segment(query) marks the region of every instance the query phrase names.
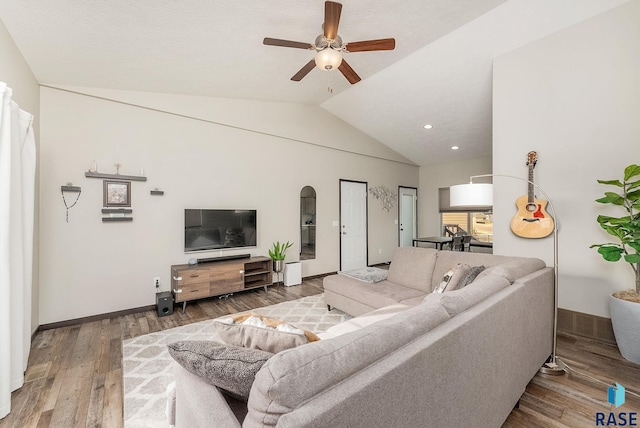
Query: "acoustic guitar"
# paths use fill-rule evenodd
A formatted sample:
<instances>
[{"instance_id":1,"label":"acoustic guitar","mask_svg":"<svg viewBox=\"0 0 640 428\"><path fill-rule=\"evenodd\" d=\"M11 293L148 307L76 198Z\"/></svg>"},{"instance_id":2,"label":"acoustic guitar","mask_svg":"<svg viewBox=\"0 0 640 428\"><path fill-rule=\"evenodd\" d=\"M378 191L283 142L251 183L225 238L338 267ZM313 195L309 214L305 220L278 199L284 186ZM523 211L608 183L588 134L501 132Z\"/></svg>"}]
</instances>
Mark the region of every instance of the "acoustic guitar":
<instances>
[{"instance_id":1,"label":"acoustic guitar","mask_svg":"<svg viewBox=\"0 0 640 428\"><path fill-rule=\"evenodd\" d=\"M546 212L547 201L536 199L534 193L534 183L533 171L537 162L537 154L534 150L527 154L528 178L528 193L519 197L516 201L516 205L518 210L511 221L511 231L518 236L525 238L543 238L550 235L554 229L554 219Z\"/></svg>"}]
</instances>

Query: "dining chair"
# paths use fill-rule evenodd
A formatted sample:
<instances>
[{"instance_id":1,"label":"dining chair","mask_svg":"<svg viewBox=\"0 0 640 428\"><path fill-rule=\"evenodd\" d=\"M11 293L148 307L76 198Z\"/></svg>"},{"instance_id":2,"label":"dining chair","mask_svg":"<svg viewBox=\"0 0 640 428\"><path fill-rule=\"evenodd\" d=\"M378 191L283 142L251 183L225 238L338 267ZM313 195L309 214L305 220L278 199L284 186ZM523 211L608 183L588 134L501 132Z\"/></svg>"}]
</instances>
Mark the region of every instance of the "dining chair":
<instances>
[{"instance_id":1,"label":"dining chair","mask_svg":"<svg viewBox=\"0 0 640 428\"><path fill-rule=\"evenodd\" d=\"M462 236L455 236L451 239L453 239L451 243L451 251L463 251L464 249L463 243L464 241L464 237Z\"/></svg>"},{"instance_id":2,"label":"dining chair","mask_svg":"<svg viewBox=\"0 0 640 428\"><path fill-rule=\"evenodd\" d=\"M461 238L463 238L462 245L462 251L470 252L471 249L470 244L472 237L472 235L466 235Z\"/></svg>"}]
</instances>

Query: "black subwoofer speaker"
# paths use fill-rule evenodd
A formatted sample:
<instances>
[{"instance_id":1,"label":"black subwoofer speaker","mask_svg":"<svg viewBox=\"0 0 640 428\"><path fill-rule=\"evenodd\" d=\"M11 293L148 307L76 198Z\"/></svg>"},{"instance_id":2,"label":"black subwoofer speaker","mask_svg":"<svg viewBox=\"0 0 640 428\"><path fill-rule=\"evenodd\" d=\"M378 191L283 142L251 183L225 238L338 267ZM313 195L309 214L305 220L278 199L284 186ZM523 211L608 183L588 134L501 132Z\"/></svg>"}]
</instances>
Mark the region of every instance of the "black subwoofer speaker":
<instances>
[{"instance_id":1,"label":"black subwoofer speaker","mask_svg":"<svg viewBox=\"0 0 640 428\"><path fill-rule=\"evenodd\" d=\"M161 292L156 294L156 302L157 316L160 317L170 315L173 313L174 301L173 296L171 292Z\"/></svg>"}]
</instances>

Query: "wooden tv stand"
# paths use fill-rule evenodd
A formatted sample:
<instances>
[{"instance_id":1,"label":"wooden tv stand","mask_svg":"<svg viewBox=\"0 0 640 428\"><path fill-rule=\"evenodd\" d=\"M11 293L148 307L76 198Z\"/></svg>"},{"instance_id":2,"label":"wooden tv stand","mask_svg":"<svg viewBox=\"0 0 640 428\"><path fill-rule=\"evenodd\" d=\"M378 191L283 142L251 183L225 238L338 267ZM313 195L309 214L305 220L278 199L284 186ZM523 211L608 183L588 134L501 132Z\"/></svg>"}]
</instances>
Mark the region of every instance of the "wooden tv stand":
<instances>
[{"instance_id":1,"label":"wooden tv stand","mask_svg":"<svg viewBox=\"0 0 640 428\"><path fill-rule=\"evenodd\" d=\"M183 313L188 301L215 296L226 295L241 291L263 287L266 293L268 286L272 284L272 259L262 256L232 260L224 260L193 265L185 264L171 266L171 288L176 303L183 302Z\"/></svg>"}]
</instances>

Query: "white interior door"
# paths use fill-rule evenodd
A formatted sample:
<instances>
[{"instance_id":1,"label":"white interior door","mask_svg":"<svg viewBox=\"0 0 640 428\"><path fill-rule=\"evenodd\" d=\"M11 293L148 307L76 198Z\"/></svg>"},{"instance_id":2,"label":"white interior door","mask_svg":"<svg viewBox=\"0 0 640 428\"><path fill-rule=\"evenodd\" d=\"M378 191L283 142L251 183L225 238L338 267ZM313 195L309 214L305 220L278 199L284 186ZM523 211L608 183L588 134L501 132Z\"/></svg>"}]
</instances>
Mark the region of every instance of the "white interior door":
<instances>
[{"instance_id":1,"label":"white interior door","mask_svg":"<svg viewBox=\"0 0 640 428\"><path fill-rule=\"evenodd\" d=\"M417 189L414 188L400 187L399 192L400 196L399 209L399 246L413 246L413 241L417 236Z\"/></svg>"},{"instance_id":2,"label":"white interior door","mask_svg":"<svg viewBox=\"0 0 640 428\"><path fill-rule=\"evenodd\" d=\"M367 267L367 183L342 180L340 182L340 227L341 261L340 266L343 271Z\"/></svg>"}]
</instances>

